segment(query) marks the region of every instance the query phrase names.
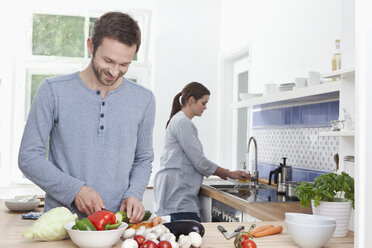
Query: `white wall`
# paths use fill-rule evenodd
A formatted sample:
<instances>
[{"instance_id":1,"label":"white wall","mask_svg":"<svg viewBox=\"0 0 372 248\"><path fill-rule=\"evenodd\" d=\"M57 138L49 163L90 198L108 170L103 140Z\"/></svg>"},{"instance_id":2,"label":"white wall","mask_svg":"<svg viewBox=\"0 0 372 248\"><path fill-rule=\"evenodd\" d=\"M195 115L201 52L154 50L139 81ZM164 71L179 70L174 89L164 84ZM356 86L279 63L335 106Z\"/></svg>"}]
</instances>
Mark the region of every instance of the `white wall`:
<instances>
[{"instance_id":1,"label":"white wall","mask_svg":"<svg viewBox=\"0 0 372 248\"><path fill-rule=\"evenodd\" d=\"M370 211L372 203L371 193L372 183L370 176L372 173L371 158L370 154L372 150L372 119L370 105L371 107L372 89L372 70L372 6L370 0L357 0L356 3L356 76L356 123L356 178L356 199L355 206L356 220L355 247L372 247L372 239L370 227L369 225L372 219L372 212Z\"/></svg>"},{"instance_id":2,"label":"white wall","mask_svg":"<svg viewBox=\"0 0 372 248\"><path fill-rule=\"evenodd\" d=\"M219 97L217 94L218 85L217 80L219 37L219 2L214 0L184 0L180 1L164 0L160 0L154 17L157 21L156 33L153 37L156 43L155 47L154 76L154 91L156 96L157 108L154 138L155 159L153 171L156 172L158 169L161 152L163 148L163 142L165 131L165 125L169 117L174 96L179 93L186 84L193 81L197 81L204 84L211 91L211 96L206 110L201 118L195 117L193 120L197 127L199 132L199 137L203 145L205 155L211 160L218 163L219 134L218 125L218 101Z\"/></svg>"},{"instance_id":3,"label":"white wall","mask_svg":"<svg viewBox=\"0 0 372 248\"><path fill-rule=\"evenodd\" d=\"M354 0L304 0L300 1L294 0L265 0L261 1L247 0L221 0L221 17L220 52L225 53L236 47L240 47L245 44L251 44L251 68L249 80L250 84L249 92L262 92L263 84L272 82L276 83L293 82L295 77L306 77L308 71L313 70L321 72L327 72L331 70L331 57L334 50L334 40L340 38L343 57L342 63L344 68L354 66Z\"/></svg>"}]
</instances>

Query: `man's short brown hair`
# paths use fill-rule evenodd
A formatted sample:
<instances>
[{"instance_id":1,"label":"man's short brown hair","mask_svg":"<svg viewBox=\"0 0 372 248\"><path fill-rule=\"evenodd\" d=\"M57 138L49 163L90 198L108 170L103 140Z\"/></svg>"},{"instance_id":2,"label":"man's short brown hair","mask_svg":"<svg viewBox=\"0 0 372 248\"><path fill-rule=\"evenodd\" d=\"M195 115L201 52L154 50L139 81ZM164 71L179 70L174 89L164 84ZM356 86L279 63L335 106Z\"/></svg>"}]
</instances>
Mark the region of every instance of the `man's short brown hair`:
<instances>
[{"instance_id":1,"label":"man's short brown hair","mask_svg":"<svg viewBox=\"0 0 372 248\"><path fill-rule=\"evenodd\" d=\"M116 40L128 46L137 45L136 52L138 52L141 42L141 32L139 27L136 21L131 17L127 14L120 12L109 12L104 14L95 21L92 28L91 36L93 44L93 56L97 49L102 42L103 38L111 38Z\"/></svg>"}]
</instances>

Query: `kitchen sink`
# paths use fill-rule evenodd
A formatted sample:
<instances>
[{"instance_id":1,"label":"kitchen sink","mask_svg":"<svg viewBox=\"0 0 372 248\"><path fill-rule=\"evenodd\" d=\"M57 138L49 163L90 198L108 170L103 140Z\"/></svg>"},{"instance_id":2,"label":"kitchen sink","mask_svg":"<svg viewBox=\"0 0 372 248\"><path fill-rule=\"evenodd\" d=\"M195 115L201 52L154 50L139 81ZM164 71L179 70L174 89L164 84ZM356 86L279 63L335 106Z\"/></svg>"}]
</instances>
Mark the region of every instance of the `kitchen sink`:
<instances>
[{"instance_id":1,"label":"kitchen sink","mask_svg":"<svg viewBox=\"0 0 372 248\"><path fill-rule=\"evenodd\" d=\"M266 189L270 190L275 189L275 186L264 184L259 183L258 185L250 184L212 184L208 186L221 190L234 189L253 189L251 190L258 189Z\"/></svg>"}]
</instances>

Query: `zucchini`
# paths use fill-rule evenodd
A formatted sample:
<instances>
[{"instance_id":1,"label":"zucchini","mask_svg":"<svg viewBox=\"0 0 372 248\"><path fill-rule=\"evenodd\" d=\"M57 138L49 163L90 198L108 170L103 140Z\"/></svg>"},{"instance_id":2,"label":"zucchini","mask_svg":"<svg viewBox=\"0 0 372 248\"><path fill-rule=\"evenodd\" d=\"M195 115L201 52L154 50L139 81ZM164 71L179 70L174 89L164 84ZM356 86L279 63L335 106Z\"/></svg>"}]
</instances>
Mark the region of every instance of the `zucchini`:
<instances>
[{"instance_id":1,"label":"zucchini","mask_svg":"<svg viewBox=\"0 0 372 248\"><path fill-rule=\"evenodd\" d=\"M129 225L129 218L127 216L127 212L125 211L119 211L121 212L117 212L116 215L120 214L122 217L122 222L128 223ZM151 217L152 213L151 211L147 210L145 211L145 215L143 219L142 220L142 221L146 221L147 220Z\"/></svg>"},{"instance_id":2,"label":"zucchini","mask_svg":"<svg viewBox=\"0 0 372 248\"><path fill-rule=\"evenodd\" d=\"M180 220L178 221L169 222L162 224L165 226L170 230L170 232L174 234L178 241L179 236L183 234L183 235L187 235L191 232L195 232L199 233L201 237L203 237L205 232L204 226L200 223L194 220Z\"/></svg>"}]
</instances>

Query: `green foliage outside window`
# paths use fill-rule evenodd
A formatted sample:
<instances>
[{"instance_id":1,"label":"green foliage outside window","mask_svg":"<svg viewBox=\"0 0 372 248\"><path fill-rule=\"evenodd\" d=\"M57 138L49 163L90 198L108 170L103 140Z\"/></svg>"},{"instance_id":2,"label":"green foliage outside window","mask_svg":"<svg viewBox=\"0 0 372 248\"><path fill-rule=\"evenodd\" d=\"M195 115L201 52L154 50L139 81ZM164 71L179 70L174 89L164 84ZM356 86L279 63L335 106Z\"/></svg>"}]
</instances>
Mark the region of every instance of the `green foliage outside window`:
<instances>
[{"instance_id":1,"label":"green foliage outside window","mask_svg":"<svg viewBox=\"0 0 372 248\"><path fill-rule=\"evenodd\" d=\"M33 74L31 77L30 97L30 104L31 104L33 100L37 89L42 81L43 81L47 78L53 77L58 75L54 74L45 75L39 74Z\"/></svg>"},{"instance_id":2,"label":"green foliage outside window","mask_svg":"<svg viewBox=\"0 0 372 248\"><path fill-rule=\"evenodd\" d=\"M42 14L33 14L32 54L35 55L54 56L71 57L84 57L84 45L85 47L84 26L85 18L83 17L56 15Z\"/></svg>"}]
</instances>

